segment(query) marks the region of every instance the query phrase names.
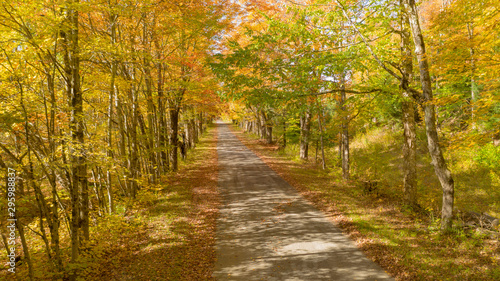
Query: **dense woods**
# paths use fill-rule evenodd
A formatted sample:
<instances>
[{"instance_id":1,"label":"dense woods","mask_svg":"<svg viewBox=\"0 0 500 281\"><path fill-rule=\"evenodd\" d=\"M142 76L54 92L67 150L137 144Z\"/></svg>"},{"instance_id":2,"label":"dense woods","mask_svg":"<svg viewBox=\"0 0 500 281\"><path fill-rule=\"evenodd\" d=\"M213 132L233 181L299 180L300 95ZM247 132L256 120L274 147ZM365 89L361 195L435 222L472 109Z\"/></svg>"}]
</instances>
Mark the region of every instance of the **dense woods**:
<instances>
[{"instance_id":1,"label":"dense woods","mask_svg":"<svg viewBox=\"0 0 500 281\"><path fill-rule=\"evenodd\" d=\"M294 154L301 163L319 162L318 169L332 171L345 181L357 181L371 188L374 182L398 199L411 211L435 214L441 231L447 232L457 225L458 214L488 214L489 230L498 230L498 221L491 223L500 213L500 7L498 0L469 1L461 0L362 0L239 1L183 0L166 1L98 0L3 0L0 4L0 166L7 184L11 169L15 171L15 214L18 243L17 255L23 256L25 274L32 280L77 280L88 265L88 254L95 245L92 237L100 222L115 215L125 217L140 193L160 190L164 182L173 175L215 117L222 115L270 144L277 144L282 152ZM9 255L7 225L10 189L2 191L0 222L3 245ZM44 260L35 262L29 257L32 252L44 253ZM360 158L363 149L372 153L368 160ZM434 170L433 176L422 172L430 164ZM392 174L379 171L384 169L397 171Z\"/></svg>"},{"instance_id":2,"label":"dense woods","mask_svg":"<svg viewBox=\"0 0 500 281\"><path fill-rule=\"evenodd\" d=\"M277 140L283 148L291 143L299 143L299 159L308 159L309 145L320 146L322 166L326 166L325 149L336 146L344 180L350 180L352 172L350 141L357 135L370 132L374 128L390 128L394 131L401 131L403 138L401 143L403 196L406 205L417 208L422 204L418 190L416 153L418 131L424 130L429 159L442 190L441 219L441 230L451 229L455 204L456 180L450 168L451 157L445 154L450 147L473 154L481 153L481 158L468 159L479 165L490 165L493 185L498 186L497 166L493 164L498 158L499 119L498 64L498 4L494 1L483 1L479 4L468 1L427 1L420 3L410 0L396 1L317 1L270 7L267 13L253 13L244 25L245 33L230 40L225 54L217 54L213 69L226 82L222 96L235 104L231 118L247 130L258 134L269 143ZM494 191L487 212L497 212L498 191ZM357 171L357 177L365 176L363 171ZM457 183L463 189L474 188Z\"/></svg>"},{"instance_id":3,"label":"dense woods","mask_svg":"<svg viewBox=\"0 0 500 281\"><path fill-rule=\"evenodd\" d=\"M216 112L217 97L216 92L217 85L204 62L219 33L229 25L221 18L231 9L225 1L84 1L2 1L0 8L1 57L0 61L1 121L0 162L2 170L13 169L18 171L15 196L17 227L22 240L27 236L37 236L43 241L52 273L76 280L80 253L90 242L92 226L101 218L116 212L117 208L128 208L141 189L155 188L169 172L178 170L178 158L185 158L190 148L194 148L200 136ZM28 265L30 279L34 277L29 245L23 243L24 259ZM6 222L6 212L2 212L2 225ZM3 241L7 247L6 237L2 228ZM67 247L71 248L69 262ZM70 245L66 239L70 235Z\"/></svg>"}]
</instances>

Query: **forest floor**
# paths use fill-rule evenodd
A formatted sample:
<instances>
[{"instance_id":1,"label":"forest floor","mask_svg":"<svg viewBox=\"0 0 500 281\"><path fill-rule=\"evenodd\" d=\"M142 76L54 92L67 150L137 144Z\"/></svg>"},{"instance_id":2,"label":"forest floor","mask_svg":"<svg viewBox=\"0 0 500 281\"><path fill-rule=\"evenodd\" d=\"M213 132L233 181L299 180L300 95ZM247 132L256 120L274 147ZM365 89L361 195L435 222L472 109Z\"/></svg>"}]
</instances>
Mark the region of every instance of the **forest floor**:
<instances>
[{"instance_id":1,"label":"forest floor","mask_svg":"<svg viewBox=\"0 0 500 281\"><path fill-rule=\"evenodd\" d=\"M108 239L108 249L102 256L98 257L100 264L91 271L85 280L149 280L213 280L212 273L215 260L214 244L215 234L215 222L218 212L219 200L217 188L218 169L216 148L217 140L217 130L212 126L194 150L189 151L187 160L182 161L178 172L166 175L157 189L143 190L139 193L137 203L124 213L126 223L121 222L104 225L98 239Z\"/></svg>"},{"instance_id":2,"label":"forest floor","mask_svg":"<svg viewBox=\"0 0 500 281\"><path fill-rule=\"evenodd\" d=\"M400 186L386 187L393 190L387 194L383 188L372 192L364 190L361 180L342 181L336 167L324 170L313 161L297 161L295 157L288 155L279 149L278 145L268 145L253 135L244 133L237 127L233 125L232 130L240 140L263 160L266 164L300 192L306 198L326 214L332 221L342 229L368 257L379 264L397 280L500 280L500 245L498 237L490 237L478 232L455 229L453 233L444 234L439 231L439 220L433 217L433 213L425 210L413 211L404 208L394 193Z\"/></svg>"}]
</instances>

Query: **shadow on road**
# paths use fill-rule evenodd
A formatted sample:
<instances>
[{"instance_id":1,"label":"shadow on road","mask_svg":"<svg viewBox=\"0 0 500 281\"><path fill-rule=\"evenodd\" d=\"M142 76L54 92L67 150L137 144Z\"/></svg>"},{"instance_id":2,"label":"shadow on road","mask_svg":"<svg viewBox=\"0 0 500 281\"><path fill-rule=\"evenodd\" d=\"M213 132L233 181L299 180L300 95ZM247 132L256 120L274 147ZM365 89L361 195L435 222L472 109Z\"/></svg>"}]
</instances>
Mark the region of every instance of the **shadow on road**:
<instances>
[{"instance_id":1,"label":"shadow on road","mask_svg":"<svg viewBox=\"0 0 500 281\"><path fill-rule=\"evenodd\" d=\"M218 155L220 168L219 175L219 185L223 204L217 224L216 246L217 260L214 276L220 280L392 280L379 266L367 259L361 251L330 222L326 218L323 214L307 202L286 182L267 166L252 152L243 145L229 130L226 124L219 123Z\"/></svg>"}]
</instances>

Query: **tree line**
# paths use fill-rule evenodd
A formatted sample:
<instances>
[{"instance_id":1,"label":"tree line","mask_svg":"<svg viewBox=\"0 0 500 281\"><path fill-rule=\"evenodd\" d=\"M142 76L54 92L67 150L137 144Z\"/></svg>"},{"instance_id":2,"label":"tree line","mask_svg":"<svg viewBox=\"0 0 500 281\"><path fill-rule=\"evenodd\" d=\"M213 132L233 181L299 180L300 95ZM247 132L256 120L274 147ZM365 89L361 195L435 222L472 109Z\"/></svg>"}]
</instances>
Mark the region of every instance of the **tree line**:
<instances>
[{"instance_id":1,"label":"tree line","mask_svg":"<svg viewBox=\"0 0 500 281\"><path fill-rule=\"evenodd\" d=\"M316 142L316 149L320 148L323 170L326 166L324 146L337 146L343 178L350 179L350 143L353 135L370 127L397 123L403 131L402 151L403 163L403 196L405 205L418 209L417 174L417 128L425 128L426 144L434 170L442 188L441 229L445 231L452 227L455 197L455 181L445 154L447 148L442 138L447 137L460 147L497 143L500 138L498 123L500 114L498 82L499 32L495 27L500 15L496 1L450 1L432 0L418 3L414 0L384 1L285 1L283 5L266 7L246 15L249 20L240 27L243 31L229 39L225 51L214 58L212 68L225 83L223 97L234 104L230 112L231 118L247 131L252 131L270 143L276 140L283 149L291 141L299 146L298 152L301 159L307 159L312 136ZM486 162L493 163L495 158L491 156Z\"/></svg>"},{"instance_id":2,"label":"tree line","mask_svg":"<svg viewBox=\"0 0 500 281\"><path fill-rule=\"evenodd\" d=\"M224 1L123 1L119 0L91 1L68 0L64 1L23 1L0 3L0 93L0 127L0 166L2 170L13 169L17 170L16 211L16 226L23 242L23 258L28 265L29 276L33 281L34 275L29 246L24 242L26 230L42 239L54 277L76 280L80 269L79 258L91 239L91 226L97 223L98 218L116 213L116 205L129 206L140 190L161 185L162 178L178 169L180 157L184 158L189 148L194 148L199 138L217 111L216 84L205 62L219 35L230 24L222 17L232 6ZM4 245L8 249L3 226L1 231ZM6 196L2 196L2 206L6 206Z\"/></svg>"}]
</instances>

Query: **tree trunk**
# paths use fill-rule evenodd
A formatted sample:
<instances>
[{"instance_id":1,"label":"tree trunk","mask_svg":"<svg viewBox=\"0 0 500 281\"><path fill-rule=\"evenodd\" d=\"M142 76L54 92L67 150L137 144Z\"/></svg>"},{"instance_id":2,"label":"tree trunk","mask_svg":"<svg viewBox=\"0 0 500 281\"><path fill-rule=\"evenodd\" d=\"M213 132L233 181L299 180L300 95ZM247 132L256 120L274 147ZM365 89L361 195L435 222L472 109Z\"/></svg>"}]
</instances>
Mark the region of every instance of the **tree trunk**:
<instances>
[{"instance_id":1,"label":"tree trunk","mask_svg":"<svg viewBox=\"0 0 500 281\"><path fill-rule=\"evenodd\" d=\"M404 188L404 199L406 205L413 206L417 206L417 184L416 161L416 126L414 116L414 102L405 100L402 104L404 134L403 157ZM403 95L407 94L405 91Z\"/></svg>"},{"instance_id":2,"label":"tree trunk","mask_svg":"<svg viewBox=\"0 0 500 281\"><path fill-rule=\"evenodd\" d=\"M49 179L51 185L52 205L52 223L49 223L49 227L51 236L51 246L54 252L55 264L57 272L61 272L63 269L60 247L60 242L59 227L60 225L58 207L58 199L56 179L56 175L54 169L52 169ZM55 93L54 76L50 74L50 70L47 68L47 89L50 96L51 109L50 110L50 123L49 121L47 130L48 134L51 164L56 162L56 147L54 138L55 132L55 122L56 102Z\"/></svg>"},{"instance_id":3,"label":"tree trunk","mask_svg":"<svg viewBox=\"0 0 500 281\"><path fill-rule=\"evenodd\" d=\"M267 117L264 112L263 110L261 113L261 120L260 118L261 124L261 139L263 139L267 140L268 136L267 135Z\"/></svg>"},{"instance_id":4,"label":"tree trunk","mask_svg":"<svg viewBox=\"0 0 500 281\"><path fill-rule=\"evenodd\" d=\"M342 113L342 121L341 140L342 144L341 146L342 172L344 180L348 180L350 176L350 160L349 137L349 118L346 105L345 79L344 74L342 72L340 81L341 83L341 102L340 106Z\"/></svg>"},{"instance_id":5,"label":"tree trunk","mask_svg":"<svg viewBox=\"0 0 500 281\"><path fill-rule=\"evenodd\" d=\"M82 93L80 84L79 65L78 28L78 12L74 9L79 0L69 0L67 3L68 7L67 16L68 25L69 27L63 36L66 49L65 59L66 91L70 102L71 110L71 114L70 127L72 139L71 150L71 167L72 177L71 196L72 213L71 246L71 263L77 263L79 254L79 230L83 228L83 239L89 238L88 223L88 194L85 150L83 104ZM71 274L71 280L76 280L77 272L73 271Z\"/></svg>"},{"instance_id":6,"label":"tree trunk","mask_svg":"<svg viewBox=\"0 0 500 281\"><path fill-rule=\"evenodd\" d=\"M170 138L169 136L171 150L170 151L170 160L172 171L177 171L178 167L178 130L179 112L179 108L175 105L171 104L169 109L170 117L171 128L170 129Z\"/></svg>"},{"instance_id":7,"label":"tree trunk","mask_svg":"<svg viewBox=\"0 0 500 281\"><path fill-rule=\"evenodd\" d=\"M424 108L424 119L426 127L426 131L428 144L428 148L436 174L440 181L443 190L442 211L441 229L446 230L452 227L454 196L454 181L445 161L441 148L439 144L439 139L436 127L435 110L433 103L433 96L427 58L425 49L425 45L419 22L417 9L414 0L404 0L406 10L412 31L416 54L420 71L420 79L422 86L423 97L422 104Z\"/></svg>"},{"instance_id":8,"label":"tree trunk","mask_svg":"<svg viewBox=\"0 0 500 281\"><path fill-rule=\"evenodd\" d=\"M203 133L203 113L201 112L198 114L199 118L198 122L199 126L198 127L199 131L198 135L201 136Z\"/></svg>"},{"instance_id":9,"label":"tree trunk","mask_svg":"<svg viewBox=\"0 0 500 281\"><path fill-rule=\"evenodd\" d=\"M122 167L128 167L128 159L126 147L127 145L126 131L127 127L126 113L126 109L119 94L118 89L115 89L115 102L116 102L115 106L117 110L118 127L119 137L119 151L120 159L122 163ZM128 190L128 186L129 184L127 180L124 180L124 190ZM121 180L121 176L119 174L117 178Z\"/></svg>"},{"instance_id":10,"label":"tree trunk","mask_svg":"<svg viewBox=\"0 0 500 281\"><path fill-rule=\"evenodd\" d=\"M311 114L308 109L300 118L301 135L300 142L300 159L307 160L308 158L309 139L311 122L310 123L311 118Z\"/></svg>"},{"instance_id":11,"label":"tree trunk","mask_svg":"<svg viewBox=\"0 0 500 281\"><path fill-rule=\"evenodd\" d=\"M147 148L146 154L148 154L144 157L148 159L147 164L147 171L149 175L149 182L156 184L157 181L155 169L157 169L156 154L154 153L155 141L155 123L155 106L153 100L153 79L151 73L151 65L150 61L151 49L151 44L149 40L147 14L143 12L143 34L142 43L145 51L147 55L143 56L143 67L145 82L145 89L147 104L147 116L148 124L146 144Z\"/></svg>"},{"instance_id":12,"label":"tree trunk","mask_svg":"<svg viewBox=\"0 0 500 281\"><path fill-rule=\"evenodd\" d=\"M131 198L135 198L138 187L139 164L138 147L137 126L138 128L138 107L137 92L136 87L134 84L130 92L132 103L132 115L130 119L131 123L130 134L130 141L131 149L129 165L130 177L130 191L129 195Z\"/></svg>"},{"instance_id":13,"label":"tree trunk","mask_svg":"<svg viewBox=\"0 0 500 281\"><path fill-rule=\"evenodd\" d=\"M107 138L107 151L106 153L109 160L113 159L113 152L112 129L112 122L114 98L116 97L115 81L117 73L117 63L114 59L111 63L111 76L109 92L108 103ZM114 209L112 187L112 176L111 171L107 168L106 175L106 179L108 203L108 210L109 214L113 213ZM116 22L117 16L112 14L110 18L111 22L111 42L114 46L116 43Z\"/></svg>"},{"instance_id":14,"label":"tree trunk","mask_svg":"<svg viewBox=\"0 0 500 281\"><path fill-rule=\"evenodd\" d=\"M320 133L320 144L321 148L322 164L322 169L325 170L326 168L326 163L324 149L323 135L323 131L321 119L323 114L322 113L322 109L319 109L318 120L318 126Z\"/></svg>"},{"instance_id":15,"label":"tree trunk","mask_svg":"<svg viewBox=\"0 0 500 281\"><path fill-rule=\"evenodd\" d=\"M285 149L287 144L286 129L287 131L286 120L286 114L284 114L283 117L283 149Z\"/></svg>"},{"instance_id":16,"label":"tree trunk","mask_svg":"<svg viewBox=\"0 0 500 281\"><path fill-rule=\"evenodd\" d=\"M410 84L412 80L413 69L412 60L412 54L410 46L411 42L410 36L410 30L408 18L404 16L403 0L400 0L400 5L402 10L401 19L401 51L402 61L401 65L402 79L402 97L403 95L402 109L404 134L403 155L404 192L404 202L409 206L417 206L417 185L416 162L416 130L414 104L410 93L406 90L406 86Z\"/></svg>"},{"instance_id":17,"label":"tree trunk","mask_svg":"<svg viewBox=\"0 0 500 281\"><path fill-rule=\"evenodd\" d=\"M2 236L2 240L4 245L4 249L6 250L7 256L10 254L10 250L9 250L7 238L5 234L4 234L2 230L0 230L0 235Z\"/></svg>"},{"instance_id":18,"label":"tree trunk","mask_svg":"<svg viewBox=\"0 0 500 281\"><path fill-rule=\"evenodd\" d=\"M273 127L272 126L272 121L270 117L269 119L269 114L266 115L266 114L264 110L262 110L262 121L263 125L262 128L263 134L263 138L266 139L266 143L271 144L272 142L272 131Z\"/></svg>"},{"instance_id":19,"label":"tree trunk","mask_svg":"<svg viewBox=\"0 0 500 281\"><path fill-rule=\"evenodd\" d=\"M195 148L197 143L199 142L198 137L196 129L194 114L194 111L192 116L189 121L189 126L191 147L194 148Z\"/></svg>"},{"instance_id":20,"label":"tree trunk","mask_svg":"<svg viewBox=\"0 0 500 281\"><path fill-rule=\"evenodd\" d=\"M167 152L167 127L167 123L165 118L164 95L163 72L163 64L158 62L158 77L157 90L158 98L157 96L158 110L158 147L159 151L157 156L159 165L159 170L158 174L165 172L169 169L169 162ZM160 55L158 55L159 60Z\"/></svg>"},{"instance_id":21,"label":"tree trunk","mask_svg":"<svg viewBox=\"0 0 500 281\"><path fill-rule=\"evenodd\" d=\"M17 223L16 221L16 226L18 230L24 254L24 260L25 258L27 265L28 263L28 269L30 280L34 280L33 266L29 251L28 245L25 238L24 228L23 227L18 219Z\"/></svg>"},{"instance_id":22,"label":"tree trunk","mask_svg":"<svg viewBox=\"0 0 500 281\"><path fill-rule=\"evenodd\" d=\"M27 153L28 155L28 163L29 167L27 170L25 169L26 174L29 181L33 186L33 187L40 212L39 221L40 219L40 228L42 231L42 238L45 242L47 251L49 254L49 260L51 257L50 250L44 230L43 221L43 217L45 216L49 224L52 225L52 220L49 216L49 207L45 200L40 186L35 185L35 182L33 176L33 164L31 158L31 149L29 140L28 125L28 116L24 101L22 85L19 90L20 94L21 104L23 110L25 122L24 124L25 128L25 140L28 145ZM18 218L14 212L15 226L18 230L21 240L23 249L28 266L30 280L33 280L34 277L33 272L33 265L30 256L28 246L26 242L25 237L24 230L19 217ZM21 164L21 160L17 160L18 163Z\"/></svg>"},{"instance_id":23,"label":"tree trunk","mask_svg":"<svg viewBox=\"0 0 500 281\"><path fill-rule=\"evenodd\" d=\"M342 160L342 124L340 124L338 136L337 135L338 139L338 157L340 163Z\"/></svg>"},{"instance_id":24,"label":"tree trunk","mask_svg":"<svg viewBox=\"0 0 500 281\"><path fill-rule=\"evenodd\" d=\"M475 69L476 67L474 58L475 52L474 47L473 49L474 29L473 24L469 22L468 24L467 22L468 39L470 40L471 46L469 49L470 53L471 61L471 76L470 80L471 86L470 84L471 90L471 124L473 129L476 129L475 114L475 103L477 99L476 87L475 80Z\"/></svg>"},{"instance_id":25,"label":"tree trunk","mask_svg":"<svg viewBox=\"0 0 500 281\"><path fill-rule=\"evenodd\" d=\"M266 131L267 139L267 143L270 144L271 144L273 139L273 135L272 133L273 129L272 124L268 124L266 125L267 133ZM269 120L268 122L270 122Z\"/></svg>"},{"instance_id":26,"label":"tree trunk","mask_svg":"<svg viewBox=\"0 0 500 281\"><path fill-rule=\"evenodd\" d=\"M261 118L259 113L257 110L256 115L256 126L255 128L260 139L261 137L262 139L262 131Z\"/></svg>"}]
</instances>

